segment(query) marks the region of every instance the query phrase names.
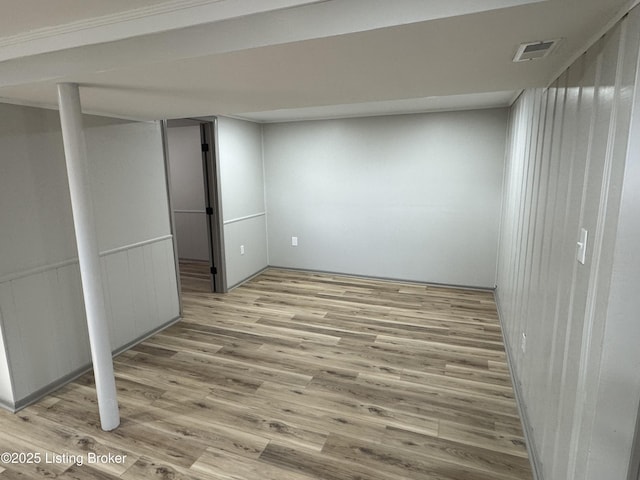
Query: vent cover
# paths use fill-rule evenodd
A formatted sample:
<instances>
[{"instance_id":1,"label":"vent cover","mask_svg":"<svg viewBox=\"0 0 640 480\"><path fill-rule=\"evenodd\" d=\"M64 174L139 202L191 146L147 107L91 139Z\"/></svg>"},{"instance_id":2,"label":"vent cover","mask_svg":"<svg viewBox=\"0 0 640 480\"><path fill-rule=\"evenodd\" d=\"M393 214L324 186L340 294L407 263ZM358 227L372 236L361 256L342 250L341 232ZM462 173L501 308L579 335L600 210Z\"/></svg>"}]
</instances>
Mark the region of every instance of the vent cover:
<instances>
[{"instance_id":1,"label":"vent cover","mask_svg":"<svg viewBox=\"0 0 640 480\"><path fill-rule=\"evenodd\" d=\"M560 40L561 39L553 39L555 40L550 40L530 42L521 44L513 59L513 62L520 62L544 58L551 53L552 50L556 47Z\"/></svg>"}]
</instances>

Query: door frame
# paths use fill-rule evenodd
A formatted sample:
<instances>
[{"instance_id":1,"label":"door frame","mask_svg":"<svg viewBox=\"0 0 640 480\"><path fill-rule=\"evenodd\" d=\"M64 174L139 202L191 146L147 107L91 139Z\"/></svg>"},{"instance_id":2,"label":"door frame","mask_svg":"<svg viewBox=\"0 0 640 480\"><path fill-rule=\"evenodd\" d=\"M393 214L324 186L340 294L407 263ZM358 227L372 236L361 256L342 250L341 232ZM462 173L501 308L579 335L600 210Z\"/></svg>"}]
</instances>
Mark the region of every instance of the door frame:
<instances>
[{"instance_id":1,"label":"door frame","mask_svg":"<svg viewBox=\"0 0 640 480\"><path fill-rule=\"evenodd\" d=\"M210 120L195 119L191 118L166 120L162 124L168 190L171 225L171 229L174 237L174 253L176 269L179 273L179 262L174 215L171 198L171 186L167 129L172 127L191 126L198 126L200 131L203 177L203 186L205 197L205 213L207 225L207 238L211 286L211 291L217 293L228 293L224 248L224 243L220 179L220 174L217 135L217 117ZM178 285L180 288L180 281L178 277Z\"/></svg>"},{"instance_id":2,"label":"door frame","mask_svg":"<svg viewBox=\"0 0 640 480\"><path fill-rule=\"evenodd\" d=\"M203 161L203 174L205 181L205 196L207 207L207 223L209 234L209 240L210 266L214 268L212 272L212 291L218 293L224 293L228 292L226 273L224 237L224 226L222 214L222 202L220 176L220 167L218 141L217 120L214 116L213 120L197 120L200 124Z\"/></svg>"}]
</instances>

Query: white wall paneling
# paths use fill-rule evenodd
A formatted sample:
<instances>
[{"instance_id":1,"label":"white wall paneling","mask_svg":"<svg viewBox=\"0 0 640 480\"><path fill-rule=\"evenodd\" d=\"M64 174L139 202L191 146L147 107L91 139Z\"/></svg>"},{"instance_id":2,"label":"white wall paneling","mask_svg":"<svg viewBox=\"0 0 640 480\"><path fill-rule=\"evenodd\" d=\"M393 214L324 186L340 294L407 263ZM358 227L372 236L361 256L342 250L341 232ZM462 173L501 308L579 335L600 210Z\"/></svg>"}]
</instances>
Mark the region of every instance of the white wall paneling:
<instances>
[{"instance_id":1,"label":"white wall paneling","mask_svg":"<svg viewBox=\"0 0 640 480\"><path fill-rule=\"evenodd\" d=\"M227 284L230 288L266 268L268 264L267 240L265 210L265 194L262 137L262 127L258 124L222 117L217 118L217 145L220 173L226 270ZM239 251L244 246L244 255Z\"/></svg>"},{"instance_id":2,"label":"white wall paneling","mask_svg":"<svg viewBox=\"0 0 640 480\"><path fill-rule=\"evenodd\" d=\"M92 187L96 200L96 212L100 251L104 251L170 234L169 216L167 212L167 197L160 127L159 122L141 122L121 121L86 115L85 123L87 147L92 168Z\"/></svg>"},{"instance_id":3,"label":"white wall paneling","mask_svg":"<svg viewBox=\"0 0 640 480\"><path fill-rule=\"evenodd\" d=\"M59 119L56 111L41 110L0 104L0 149L2 156L0 163L0 223L2 230L0 238L0 312L8 365L14 386L10 407L25 394L38 388L39 382L59 371L67 360L59 357L47 358L57 336L52 319L61 314L56 302L65 303L63 298L47 290L58 282L56 272L49 271L49 264L63 267L76 257L76 250ZM83 337L86 327L82 316L73 335L85 340L88 353L88 337ZM46 361L42 371L34 371L33 364L39 361L37 357ZM46 293L30 295L22 288L44 289ZM62 325L67 328L69 319L65 318ZM34 273L30 279L22 273ZM63 352L61 356L65 357L71 352ZM16 294L14 286L21 290Z\"/></svg>"},{"instance_id":4,"label":"white wall paneling","mask_svg":"<svg viewBox=\"0 0 640 480\"><path fill-rule=\"evenodd\" d=\"M15 397L18 401L77 370L86 368L91 361L77 261L68 264L0 283L0 304L3 309L3 324L9 338L14 340L7 345L8 356L15 371ZM176 290L171 237L147 244L135 246L101 256L111 340L114 351L119 350L177 316ZM174 316L167 319L165 311Z\"/></svg>"},{"instance_id":5,"label":"white wall paneling","mask_svg":"<svg viewBox=\"0 0 640 480\"><path fill-rule=\"evenodd\" d=\"M177 291L177 288L171 238L162 238L146 244L103 256L103 271L110 308L109 312L113 349L119 350L170 320L178 316L177 296L171 293ZM167 319L167 311L173 316Z\"/></svg>"},{"instance_id":6,"label":"white wall paneling","mask_svg":"<svg viewBox=\"0 0 640 480\"><path fill-rule=\"evenodd\" d=\"M178 317L179 313L177 280L171 236L162 141L159 122L126 122L87 116L87 144L94 177L92 185L96 201L97 219L102 259L112 315L112 344L115 350L121 348Z\"/></svg>"},{"instance_id":7,"label":"white wall paneling","mask_svg":"<svg viewBox=\"0 0 640 480\"><path fill-rule=\"evenodd\" d=\"M0 150L3 156L0 165L0 223L3 227L0 243L0 312L7 361L14 387L12 402L20 406L89 366L90 357L65 170L59 119L55 111L0 104ZM87 143L101 257L101 264L106 293L112 347L118 349L178 318L178 296L169 219L160 128L157 123L140 123L86 116L85 121ZM5 384L0 360L0 388Z\"/></svg>"},{"instance_id":8,"label":"white wall paneling","mask_svg":"<svg viewBox=\"0 0 640 480\"><path fill-rule=\"evenodd\" d=\"M7 337L7 354L11 368L14 385L14 399L15 403L81 367L86 367L90 362L89 342L82 300L79 267L75 264L24 277L0 284L0 304L3 310L3 318L5 333Z\"/></svg>"},{"instance_id":9,"label":"white wall paneling","mask_svg":"<svg viewBox=\"0 0 640 480\"><path fill-rule=\"evenodd\" d=\"M613 243L611 230L606 229L602 250L607 252L606 262L612 262L612 272L609 286L608 303L598 302L593 310L594 319L605 317L607 321L602 334L602 351L597 389L587 385L587 395L592 399L584 415L593 415L593 423L584 427L582 434L591 438L589 455L586 460L583 450L576 463L585 467L590 479L603 478L609 475L610 462L623 461L628 456L630 447L632 460L629 464L629 478L640 479L640 406L640 357L638 353L640 298L638 294L640 282L640 257L637 246L640 233L640 64L633 72L633 65L637 63L640 45L640 8L636 7L623 26L620 71L616 79L614 114L617 123L610 146L612 195L620 194L619 210L615 232L615 248L612 252L606 248ZM623 153L628 148L624 171L613 160ZM618 203L604 205L609 216L618 209ZM639 417L636 422L635 445L631 444L634 415ZM632 112L632 119L628 129L625 121L629 112L629 108ZM616 471L623 472L625 466L616 465Z\"/></svg>"},{"instance_id":10,"label":"white wall paneling","mask_svg":"<svg viewBox=\"0 0 640 480\"><path fill-rule=\"evenodd\" d=\"M236 286L267 267L267 246L264 240L266 228L265 215L261 215L244 220L225 224L224 229L227 265L234 267L227 269L227 279L229 287ZM228 248L229 245L244 246L244 254L240 253L240 248Z\"/></svg>"},{"instance_id":11,"label":"white wall paneling","mask_svg":"<svg viewBox=\"0 0 640 480\"><path fill-rule=\"evenodd\" d=\"M484 110L264 125L264 149L266 174L270 265L329 271L428 282L493 288L495 284L497 244L507 118L507 109ZM298 236L299 247L291 247L291 236Z\"/></svg>"},{"instance_id":12,"label":"white wall paneling","mask_svg":"<svg viewBox=\"0 0 640 480\"><path fill-rule=\"evenodd\" d=\"M636 8L584 55L548 89L526 91L511 109L497 283L497 297L513 374L539 479L566 480L626 479L640 395L640 356L636 345L628 339L640 336L637 314L640 306L631 286L637 289L640 276L635 249L624 232L637 232L640 221L637 215L638 202L632 164L637 163L628 147L632 100L637 93L636 75L640 37L640 10ZM576 261L577 242L582 228L589 231L585 265ZM623 217L625 205L637 214Z\"/></svg>"}]
</instances>

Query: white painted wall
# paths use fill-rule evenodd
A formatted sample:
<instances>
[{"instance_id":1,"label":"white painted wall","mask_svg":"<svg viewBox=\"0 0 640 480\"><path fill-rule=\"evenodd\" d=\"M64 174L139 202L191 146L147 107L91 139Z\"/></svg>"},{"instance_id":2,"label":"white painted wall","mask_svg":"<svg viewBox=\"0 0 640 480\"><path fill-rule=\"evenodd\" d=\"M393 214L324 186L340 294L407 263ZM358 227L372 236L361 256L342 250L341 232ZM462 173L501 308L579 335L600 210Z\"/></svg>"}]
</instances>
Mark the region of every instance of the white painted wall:
<instances>
[{"instance_id":1,"label":"white painted wall","mask_svg":"<svg viewBox=\"0 0 640 480\"><path fill-rule=\"evenodd\" d=\"M227 274L227 283L230 288L265 268L268 264L265 213L265 202L262 145L262 129L259 124L222 117L217 119L217 143L220 168L220 176L224 230L225 259ZM240 253L240 246L244 246L244 254Z\"/></svg>"},{"instance_id":2,"label":"white painted wall","mask_svg":"<svg viewBox=\"0 0 640 480\"><path fill-rule=\"evenodd\" d=\"M92 188L96 201L96 211L99 245L101 251L106 251L170 234L169 216L166 209L167 197L162 149L162 144L158 141L160 133L159 123L153 122L133 122L90 116L85 116L86 141L92 168Z\"/></svg>"},{"instance_id":3,"label":"white painted wall","mask_svg":"<svg viewBox=\"0 0 640 480\"><path fill-rule=\"evenodd\" d=\"M19 405L78 370L87 367L90 361L89 348L77 261L58 111L0 104L0 223L3 228L0 243L0 313L14 389L12 401ZM167 202L160 127L158 123L139 123L85 116L87 146L106 293L112 348L118 349L178 317L177 286Z\"/></svg>"},{"instance_id":4,"label":"white painted wall","mask_svg":"<svg viewBox=\"0 0 640 480\"><path fill-rule=\"evenodd\" d=\"M418 281L494 288L502 175L507 124L507 109L486 110L275 124L264 125L264 149L266 173L270 265L328 271ZM298 236L299 247L291 247L291 236Z\"/></svg>"},{"instance_id":5,"label":"white painted wall","mask_svg":"<svg viewBox=\"0 0 640 480\"><path fill-rule=\"evenodd\" d=\"M6 407L13 405L14 398L7 356L4 341L4 336L2 327L3 321L2 323L1 311L0 314L0 405L4 405Z\"/></svg>"},{"instance_id":6,"label":"white painted wall","mask_svg":"<svg viewBox=\"0 0 640 480\"><path fill-rule=\"evenodd\" d=\"M192 126L173 127L167 128L167 135L171 181L172 204L174 212L175 232L179 258L209 261L208 239L205 194L202 159L200 128L197 124Z\"/></svg>"},{"instance_id":7,"label":"white painted wall","mask_svg":"<svg viewBox=\"0 0 640 480\"><path fill-rule=\"evenodd\" d=\"M58 115L56 111L30 109L2 104L0 108L0 150L2 157L0 164L0 225L2 225L0 265L0 277L10 273L24 271L48 264L54 264L71 259L76 255L75 241Z\"/></svg>"},{"instance_id":8,"label":"white painted wall","mask_svg":"<svg viewBox=\"0 0 640 480\"><path fill-rule=\"evenodd\" d=\"M527 90L512 108L498 272L497 297L512 368L539 479L551 480L626 480L640 398L640 351L636 340L640 337L639 311L640 259L637 249L639 235L637 167L640 112L637 78L637 66L640 43L640 9L635 9L561 76L548 90ZM576 262L576 245L581 227L590 232L585 265ZM633 130L630 136L631 105L635 103Z\"/></svg>"}]
</instances>

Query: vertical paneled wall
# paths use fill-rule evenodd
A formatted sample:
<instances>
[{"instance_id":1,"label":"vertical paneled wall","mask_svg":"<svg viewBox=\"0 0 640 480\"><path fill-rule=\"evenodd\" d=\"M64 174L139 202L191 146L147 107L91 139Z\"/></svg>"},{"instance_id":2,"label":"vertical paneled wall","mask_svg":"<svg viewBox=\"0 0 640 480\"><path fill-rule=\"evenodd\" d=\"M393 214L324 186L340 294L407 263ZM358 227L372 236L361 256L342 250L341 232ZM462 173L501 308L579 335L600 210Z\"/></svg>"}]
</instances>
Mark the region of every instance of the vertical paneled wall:
<instances>
[{"instance_id":1,"label":"vertical paneled wall","mask_svg":"<svg viewBox=\"0 0 640 480\"><path fill-rule=\"evenodd\" d=\"M640 378L629 369L603 371L614 342L604 342L608 338L623 338L633 333L608 320L613 300L610 289L619 224L621 193L626 182L625 168L640 39L640 11L635 9L563 74L549 89L525 91L511 111L497 280L497 298L513 370L539 477L546 480L625 479L635 424L638 398L626 398L635 411L624 410L612 400L628 397L629 389L611 389L621 381L635 385L631 390L636 393ZM581 228L587 230L588 238L585 264L575 260ZM636 366L640 357L634 348L615 352ZM596 420L605 418L617 427L595 431ZM598 400L606 388L610 402Z\"/></svg>"},{"instance_id":2,"label":"vertical paneled wall","mask_svg":"<svg viewBox=\"0 0 640 480\"><path fill-rule=\"evenodd\" d=\"M223 117L218 117L217 142L220 167L220 174L224 231L225 256L227 283L230 288L240 283L268 266L267 249L266 214L262 149L262 129L259 124Z\"/></svg>"},{"instance_id":3,"label":"vertical paneled wall","mask_svg":"<svg viewBox=\"0 0 640 480\"><path fill-rule=\"evenodd\" d=\"M19 407L69 376L89 366L90 358L60 127L57 111L0 104L0 226L0 316L8 365L13 388L10 398L1 397L9 407ZM85 121L87 145L112 347L119 349L178 317L178 295L168 211L160 126L156 123L140 123L86 116ZM3 383L0 362L0 388Z\"/></svg>"}]
</instances>

